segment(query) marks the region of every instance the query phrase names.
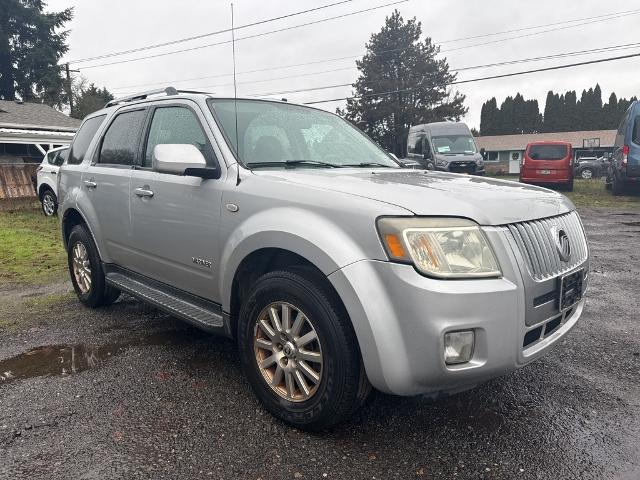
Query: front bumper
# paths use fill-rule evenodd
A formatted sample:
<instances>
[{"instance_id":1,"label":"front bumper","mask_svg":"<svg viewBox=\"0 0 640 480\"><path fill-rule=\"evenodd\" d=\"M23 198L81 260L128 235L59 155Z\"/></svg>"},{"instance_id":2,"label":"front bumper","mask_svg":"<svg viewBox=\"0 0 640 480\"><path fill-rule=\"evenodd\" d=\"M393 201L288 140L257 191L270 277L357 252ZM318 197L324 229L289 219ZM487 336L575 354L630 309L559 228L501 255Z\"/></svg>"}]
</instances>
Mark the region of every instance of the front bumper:
<instances>
[{"instance_id":1,"label":"front bumper","mask_svg":"<svg viewBox=\"0 0 640 480\"><path fill-rule=\"evenodd\" d=\"M509 373L541 356L576 324L584 305L583 298L550 334L525 347L523 341L528 332L545 324L549 319L528 326L525 321L527 302L523 278L507 232L500 228L484 228L495 248L503 273L502 279L442 280L428 278L420 274L411 266L382 261L364 260L349 265L331 274L329 278L343 300L355 328L368 377L374 387L385 392L401 395L454 393L465 390L491 378ZM475 330L475 350L470 362L458 365L446 365L444 361L444 333L459 330Z\"/></svg>"}]
</instances>

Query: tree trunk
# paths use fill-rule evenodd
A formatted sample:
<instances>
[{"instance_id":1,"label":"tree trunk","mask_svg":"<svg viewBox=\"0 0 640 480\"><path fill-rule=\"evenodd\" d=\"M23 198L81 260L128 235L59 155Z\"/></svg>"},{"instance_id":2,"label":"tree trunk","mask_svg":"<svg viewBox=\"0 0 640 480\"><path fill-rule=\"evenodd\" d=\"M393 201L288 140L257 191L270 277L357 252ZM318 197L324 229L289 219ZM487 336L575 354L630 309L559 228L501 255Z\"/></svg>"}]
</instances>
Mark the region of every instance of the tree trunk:
<instances>
[{"instance_id":1,"label":"tree trunk","mask_svg":"<svg viewBox=\"0 0 640 480\"><path fill-rule=\"evenodd\" d=\"M8 19L6 13L0 15L0 97L6 100L15 100L15 92L12 62L8 31Z\"/></svg>"}]
</instances>

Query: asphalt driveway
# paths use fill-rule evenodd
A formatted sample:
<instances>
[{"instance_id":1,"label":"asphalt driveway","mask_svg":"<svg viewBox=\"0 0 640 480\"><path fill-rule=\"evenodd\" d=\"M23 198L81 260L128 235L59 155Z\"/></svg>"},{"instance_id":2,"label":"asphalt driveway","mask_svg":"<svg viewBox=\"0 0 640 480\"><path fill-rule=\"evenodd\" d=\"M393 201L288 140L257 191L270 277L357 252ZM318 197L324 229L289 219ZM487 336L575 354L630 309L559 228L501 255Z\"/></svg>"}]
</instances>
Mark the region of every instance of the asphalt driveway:
<instances>
[{"instance_id":1,"label":"asphalt driveway","mask_svg":"<svg viewBox=\"0 0 640 480\"><path fill-rule=\"evenodd\" d=\"M491 381L471 391L434 402L422 397L400 398L376 393L351 421L330 432L311 436L278 422L261 408L242 376L233 342L205 334L126 296L110 308L93 311L82 307L69 292L69 283L57 282L38 287L0 287L0 479L230 478L237 479L483 478L526 479L573 478L640 478L640 212L582 210L592 252L592 278L586 311L576 328L548 356L508 376Z\"/></svg>"}]
</instances>

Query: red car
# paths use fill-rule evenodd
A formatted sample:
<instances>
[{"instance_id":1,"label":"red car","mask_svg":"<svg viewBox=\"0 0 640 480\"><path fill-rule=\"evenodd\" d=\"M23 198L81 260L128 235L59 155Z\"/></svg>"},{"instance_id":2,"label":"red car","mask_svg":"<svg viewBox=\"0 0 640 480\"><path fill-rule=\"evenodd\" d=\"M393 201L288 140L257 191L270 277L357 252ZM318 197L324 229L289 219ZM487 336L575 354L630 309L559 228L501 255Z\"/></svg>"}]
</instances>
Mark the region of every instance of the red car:
<instances>
[{"instance_id":1,"label":"red car","mask_svg":"<svg viewBox=\"0 0 640 480\"><path fill-rule=\"evenodd\" d=\"M546 185L554 184L562 187L568 191L573 191L573 154L572 145L567 142L534 142L527 145L521 165L520 172L520 180L522 183Z\"/></svg>"}]
</instances>

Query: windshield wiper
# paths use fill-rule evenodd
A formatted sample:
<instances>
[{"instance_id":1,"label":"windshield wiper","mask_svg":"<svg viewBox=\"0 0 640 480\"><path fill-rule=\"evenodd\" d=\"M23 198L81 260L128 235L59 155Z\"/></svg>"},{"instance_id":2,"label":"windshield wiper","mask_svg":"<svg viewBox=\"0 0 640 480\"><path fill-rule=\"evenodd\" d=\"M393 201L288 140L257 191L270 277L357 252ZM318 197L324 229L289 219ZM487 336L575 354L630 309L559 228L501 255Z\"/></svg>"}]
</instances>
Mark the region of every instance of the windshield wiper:
<instances>
[{"instance_id":1,"label":"windshield wiper","mask_svg":"<svg viewBox=\"0 0 640 480\"><path fill-rule=\"evenodd\" d=\"M340 166L345 167L379 167L390 168L390 166L389 165L373 162L363 162L359 163L347 164L343 164Z\"/></svg>"},{"instance_id":2,"label":"windshield wiper","mask_svg":"<svg viewBox=\"0 0 640 480\"><path fill-rule=\"evenodd\" d=\"M286 161L280 161L258 162L253 162L247 163L247 166L252 168L281 166L288 167L294 167L300 165L306 165L323 166L333 168L340 168L340 165L333 164L325 162L310 160L288 160Z\"/></svg>"}]
</instances>

